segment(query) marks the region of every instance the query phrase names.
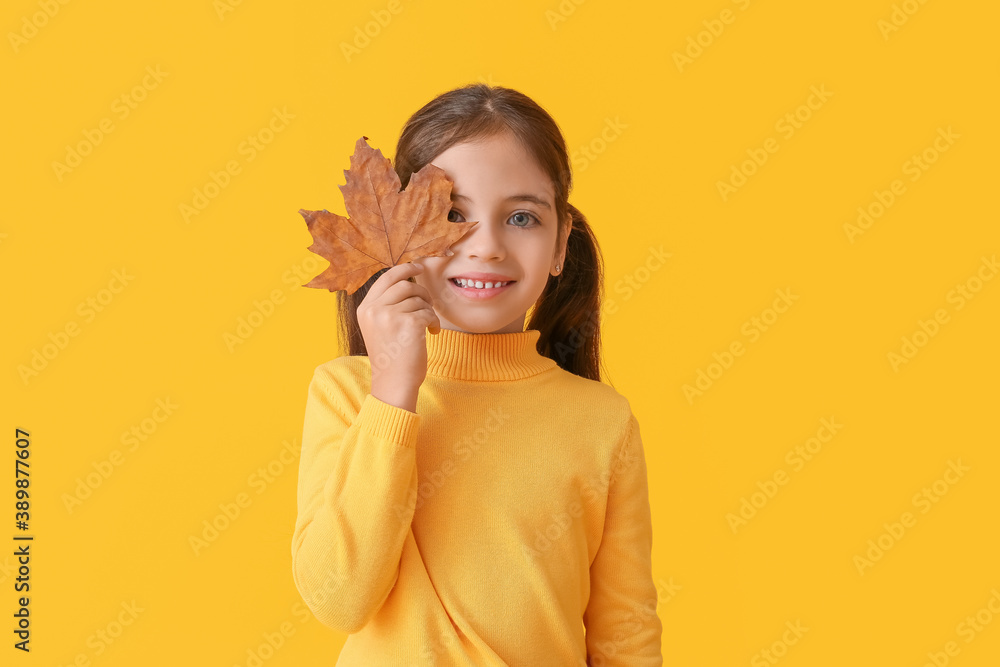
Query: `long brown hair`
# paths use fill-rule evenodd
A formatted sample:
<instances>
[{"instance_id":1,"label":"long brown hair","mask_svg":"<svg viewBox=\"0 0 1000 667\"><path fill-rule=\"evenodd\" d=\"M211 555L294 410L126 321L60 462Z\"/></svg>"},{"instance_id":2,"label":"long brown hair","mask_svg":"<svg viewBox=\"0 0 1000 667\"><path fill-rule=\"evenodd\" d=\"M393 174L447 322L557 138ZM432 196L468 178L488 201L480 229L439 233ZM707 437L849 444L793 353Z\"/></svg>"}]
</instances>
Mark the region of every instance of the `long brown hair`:
<instances>
[{"instance_id":1,"label":"long brown hair","mask_svg":"<svg viewBox=\"0 0 1000 667\"><path fill-rule=\"evenodd\" d=\"M595 236L584 215L568 201L572 178L565 141L555 120L528 96L510 88L475 83L446 92L436 97L410 117L403 128L396 149L394 167L404 189L412 174L453 145L510 132L551 178L554 186L556 210L560 224L571 216L572 222L563 270L556 276L550 276L541 296L530 310L527 328L539 330L538 352L556 362L561 368L585 378L601 381L600 312L603 293L603 259ZM348 355L367 355L367 350L357 321L357 309L378 277L387 269L382 269L353 294L337 291L340 340L345 341ZM557 246L564 237L561 224Z\"/></svg>"}]
</instances>

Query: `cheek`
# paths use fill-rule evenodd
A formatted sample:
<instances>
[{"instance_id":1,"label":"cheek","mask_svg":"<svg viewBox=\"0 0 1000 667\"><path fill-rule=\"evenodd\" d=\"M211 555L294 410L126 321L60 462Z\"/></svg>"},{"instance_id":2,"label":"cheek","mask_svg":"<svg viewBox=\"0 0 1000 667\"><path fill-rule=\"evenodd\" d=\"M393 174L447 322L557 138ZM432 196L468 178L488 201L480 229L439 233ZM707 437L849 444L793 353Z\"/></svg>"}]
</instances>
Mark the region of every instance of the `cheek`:
<instances>
[{"instance_id":1,"label":"cheek","mask_svg":"<svg viewBox=\"0 0 1000 667\"><path fill-rule=\"evenodd\" d=\"M426 286L430 283L442 281L445 274L444 269L446 262L441 262L439 258L435 258L423 257L413 261L414 264L418 264L423 267L423 271L414 278L420 284Z\"/></svg>"},{"instance_id":2,"label":"cheek","mask_svg":"<svg viewBox=\"0 0 1000 667\"><path fill-rule=\"evenodd\" d=\"M533 248L530 260L530 265L537 273L541 273L544 280L551 266L555 253L554 244L546 244Z\"/></svg>"},{"instance_id":3,"label":"cheek","mask_svg":"<svg viewBox=\"0 0 1000 667\"><path fill-rule=\"evenodd\" d=\"M428 261L429 258L421 258L420 262L424 265L424 271L420 274L414 277L417 284L427 289L434 304L439 306L446 305L453 297L446 278L445 263L439 262L435 265Z\"/></svg>"},{"instance_id":4,"label":"cheek","mask_svg":"<svg viewBox=\"0 0 1000 667\"><path fill-rule=\"evenodd\" d=\"M412 263L421 265L425 268L425 272L430 273L438 273L447 264L448 258L436 257L421 257L412 261Z\"/></svg>"}]
</instances>

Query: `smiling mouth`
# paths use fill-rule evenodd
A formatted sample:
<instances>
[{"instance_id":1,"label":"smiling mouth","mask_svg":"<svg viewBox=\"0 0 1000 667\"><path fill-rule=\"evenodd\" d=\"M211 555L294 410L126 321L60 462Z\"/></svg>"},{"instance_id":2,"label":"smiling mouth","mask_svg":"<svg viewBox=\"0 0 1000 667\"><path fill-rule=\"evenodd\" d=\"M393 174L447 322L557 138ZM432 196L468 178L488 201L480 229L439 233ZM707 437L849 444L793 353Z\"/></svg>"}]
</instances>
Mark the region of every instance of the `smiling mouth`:
<instances>
[{"instance_id":1,"label":"smiling mouth","mask_svg":"<svg viewBox=\"0 0 1000 667\"><path fill-rule=\"evenodd\" d=\"M489 289L503 287L514 283L517 281L476 281L459 278L454 278L450 281L458 287L469 289Z\"/></svg>"}]
</instances>

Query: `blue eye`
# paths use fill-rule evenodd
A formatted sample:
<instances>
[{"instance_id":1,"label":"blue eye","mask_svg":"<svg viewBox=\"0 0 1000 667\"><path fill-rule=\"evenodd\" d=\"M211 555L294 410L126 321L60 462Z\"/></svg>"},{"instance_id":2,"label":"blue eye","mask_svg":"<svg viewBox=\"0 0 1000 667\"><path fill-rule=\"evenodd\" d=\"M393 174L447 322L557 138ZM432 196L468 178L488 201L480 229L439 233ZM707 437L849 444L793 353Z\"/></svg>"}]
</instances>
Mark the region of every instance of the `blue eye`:
<instances>
[{"instance_id":1,"label":"blue eye","mask_svg":"<svg viewBox=\"0 0 1000 667\"><path fill-rule=\"evenodd\" d=\"M524 228L529 227L534 225L527 224L532 220L536 220L536 224L540 224L536 216L532 214L525 211L518 211L513 214L510 219L513 220L518 216L521 216L527 219L524 224L519 224L515 223L514 227L519 227Z\"/></svg>"},{"instance_id":2,"label":"blue eye","mask_svg":"<svg viewBox=\"0 0 1000 667\"><path fill-rule=\"evenodd\" d=\"M517 211L508 220L515 221L513 226L520 228L530 228L541 224L539 219L534 215L526 211ZM448 214L448 220L452 222L457 222L461 220L453 218L453 214L461 218L461 214L455 209L451 209ZM521 219L521 222L516 221L519 215ZM533 220L535 224L531 224Z\"/></svg>"}]
</instances>

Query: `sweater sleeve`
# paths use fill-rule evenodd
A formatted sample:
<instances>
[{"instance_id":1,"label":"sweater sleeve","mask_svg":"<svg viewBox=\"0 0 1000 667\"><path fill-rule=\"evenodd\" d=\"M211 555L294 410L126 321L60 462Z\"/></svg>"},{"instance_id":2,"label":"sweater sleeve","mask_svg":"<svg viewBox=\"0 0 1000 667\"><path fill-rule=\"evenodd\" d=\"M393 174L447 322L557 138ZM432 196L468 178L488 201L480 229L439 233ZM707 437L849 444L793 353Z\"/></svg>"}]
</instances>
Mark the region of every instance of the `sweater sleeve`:
<instances>
[{"instance_id":1,"label":"sweater sleeve","mask_svg":"<svg viewBox=\"0 0 1000 667\"><path fill-rule=\"evenodd\" d=\"M583 618L586 631L587 665L610 667L658 667L662 665L661 644L662 624L656 613L657 591L653 580L651 563L652 531L646 466L639 426L634 414L630 414L627 432L612 463L603 535L596 555L590 569L590 597Z\"/></svg>"},{"instance_id":2,"label":"sweater sleeve","mask_svg":"<svg viewBox=\"0 0 1000 667\"><path fill-rule=\"evenodd\" d=\"M397 580L404 540L410 528L414 512L417 482L415 449L420 415L384 402L367 393L355 409L337 379L337 372L321 367L316 370L308 390L301 447L297 496L298 512L292 542L293 581L307 606L324 625L350 634L359 631L377 613Z\"/></svg>"}]
</instances>

